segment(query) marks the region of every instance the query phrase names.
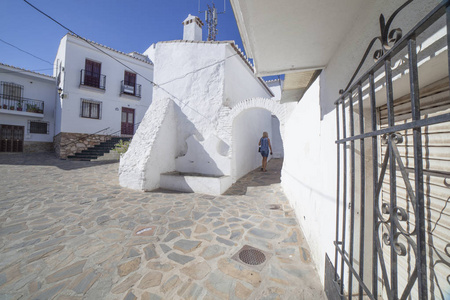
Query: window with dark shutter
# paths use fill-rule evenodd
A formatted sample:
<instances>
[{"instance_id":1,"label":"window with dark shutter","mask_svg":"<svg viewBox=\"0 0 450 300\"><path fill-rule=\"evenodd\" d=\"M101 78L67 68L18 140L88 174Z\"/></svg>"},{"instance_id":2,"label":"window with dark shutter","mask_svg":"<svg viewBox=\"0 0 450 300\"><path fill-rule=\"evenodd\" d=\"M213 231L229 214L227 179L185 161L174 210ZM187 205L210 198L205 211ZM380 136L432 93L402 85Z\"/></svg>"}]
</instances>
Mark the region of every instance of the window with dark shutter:
<instances>
[{"instance_id":1,"label":"window with dark shutter","mask_svg":"<svg viewBox=\"0 0 450 300\"><path fill-rule=\"evenodd\" d=\"M30 133L41 134L48 134L48 124L47 122L31 121L29 123L29 131Z\"/></svg>"}]
</instances>

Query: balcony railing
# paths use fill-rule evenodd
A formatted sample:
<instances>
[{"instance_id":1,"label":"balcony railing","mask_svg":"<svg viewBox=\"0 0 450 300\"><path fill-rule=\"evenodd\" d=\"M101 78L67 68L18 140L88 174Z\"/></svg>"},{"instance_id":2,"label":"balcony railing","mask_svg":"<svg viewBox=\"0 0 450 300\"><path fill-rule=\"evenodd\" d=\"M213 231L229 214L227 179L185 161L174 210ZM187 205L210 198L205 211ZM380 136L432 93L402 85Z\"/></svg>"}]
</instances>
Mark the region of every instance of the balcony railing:
<instances>
[{"instance_id":1,"label":"balcony railing","mask_svg":"<svg viewBox=\"0 0 450 300\"><path fill-rule=\"evenodd\" d=\"M18 97L8 95L0 94L0 109L4 110L19 111L29 112L34 113L43 114L44 110L44 101L37 100Z\"/></svg>"},{"instance_id":2,"label":"balcony railing","mask_svg":"<svg viewBox=\"0 0 450 300\"><path fill-rule=\"evenodd\" d=\"M92 87L100 89L105 90L106 79L106 75L96 73L82 69L80 75L80 85Z\"/></svg>"},{"instance_id":3,"label":"balcony railing","mask_svg":"<svg viewBox=\"0 0 450 300\"><path fill-rule=\"evenodd\" d=\"M121 81L121 94L125 94L135 96L140 98L141 96L141 85L139 84L130 85L125 83L124 81Z\"/></svg>"}]
</instances>

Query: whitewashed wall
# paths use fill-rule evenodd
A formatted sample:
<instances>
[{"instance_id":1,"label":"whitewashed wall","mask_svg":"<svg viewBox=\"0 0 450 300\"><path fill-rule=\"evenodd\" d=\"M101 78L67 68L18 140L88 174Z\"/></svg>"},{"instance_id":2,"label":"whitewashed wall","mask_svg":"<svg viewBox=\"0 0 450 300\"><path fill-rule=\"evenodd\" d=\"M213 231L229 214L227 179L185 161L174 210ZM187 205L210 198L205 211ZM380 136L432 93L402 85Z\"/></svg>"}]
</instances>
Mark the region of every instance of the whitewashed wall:
<instances>
[{"instance_id":1,"label":"whitewashed wall","mask_svg":"<svg viewBox=\"0 0 450 300\"><path fill-rule=\"evenodd\" d=\"M259 152L257 152L259 140L262 136L263 131L267 131L270 137L272 137L272 121L271 114L269 111L259 108L254 109L249 109L244 111L235 118L233 124L233 153L235 153L232 160L233 178L234 180L238 179L261 165L262 158Z\"/></svg>"},{"instance_id":2,"label":"whitewashed wall","mask_svg":"<svg viewBox=\"0 0 450 300\"><path fill-rule=\"evenodd\" d=\"M325 69L298 104L288 104L287 110L290 114L285 126L284 150L285 156L282 174L282 186L296 212L298 218L311 250L312 257L317 265L319 275L323 283L324 275L324 257L327 252L333 261L334 256L336 191L336 127L334 102L339 96L338 91L346 86L369 43L372 38L379 35L379 14L384 13L386 20L404 1L400 0L390 1L371 1L363 9L345 38ZM436 5L437 1L426 0L415 1L402 11L396 18L391 28L401 27L404 33L408 31ZM369 57L368 61L364 66L362 72L373 64L373 60Z\"/></svg>"},{"instance_id":3,"label":"whitewashed wall","mask_svg":"<svg viewBox=\"0 0 450 300\"><path fill-rule=\"evenodd\" d=\"M24 141L43 142L52 142L53 140L55 125L55 103L57 94L56 89L55 78L6 66L0 66L0 81L13 83L23 86L23 97L35 100L44 101L44 118L33 116L33 113L26 113L25 109L21 112L13 111L14 114L2 113L0 112L0 123L3 124L19 126L24 126L25 132ZM29 130L28 121L35 121L48 122L49 134L38 134L28 133Z\"/></svg>"},{"instance_id":4,"label":"whitewashed wall","mask_svg":"<svg viewBox=\"0 0 450 300\"><path fill-rule=\"evenodd\" d=\"M272 115L272 133L270 136L271 143L273 151L273 158L280 158L284 157L284 148L283 141L281 135L281 130L280 121L277 116Z\"/></svg>"},{"instance_id":5,"label":"whitewashed wall","mask_svg":"<svg viewBox=\"0 0 450 300\"><path fill-rule=\"evenodd\" d=\"M226 57L225 66L225 75L224 82L225 86L224 101L224 105L232 107L238 103L247 99L259 97L266 98L271 98L272 96L265 86L263 84L255 75L252 68L248 66L234 49L230 46L228 46L225 53Z\"/></svg>"},{"instance_id":6,"label":"whitewashed wall","mask_svg":"<svg viewBox=\"0 0 450 300\"><path fill-rule=\"evenodd\" d=\"M175 105L172 100L165 98L153 103L147 111L142 122L143 125L139 127L130 144L128 151L121 157L119 171L119 181L121 185L130 188L140 190L152 190L159 187L159 179L160 173L171 171L175 169L176 144L177 136L177 118L174 110Z\"/></svg>"},{"instance_id":7,"label":"whitewashed wall","mask_svg":"<svg viewBox=\"0 0 450 300\"><path fill-rule=\"evenodd\" d=\"M121 113L122 107L135 109L135 123L140 122L151 102L153 90L152 84L137 74L137 84L141 84L141 98L120 94L121 82L124 78L124 71L136 72L143 75L149 80L153 80L153 65L108 48L95 45L134 70L130 70L105 54L96 49L84 41L67 34L62 38L55 61L61 61L64 69L60 86L65 96L60 105L61 123L56 133L62 132L85 133L93 133L110 126L109 132L120 131L121 127ZM101 63L101 74L106 75L106 81L105 90L80 86L80 73L85 67L86 58ZM101 120L80 117L81 111L81 99L100 101L102 105Z\"/></svg>"},{"instance_id":8,"label":"whitewashed wall","mask_svg":"<svg viewBox=\"0 0 450 300\"><path fill-rule=\"evenodd\" d=\"M232 110L227 105L255 96L272 97L264 85L256 78L243 60L237 55L230 55L234 51L228 43L188 42L184 41L158 42L155 52L155 81L158 85L154 90L153 103L169 98L174 102L174 113L176 120L176 144L174 148L176 159L169 155L160 159L173 161L174 170L182 172L192 172L213 175L232 175L231 164L232 158L242 153L235 153L231 146L232 136L232 120L227 118ZM145 186L159 186L157 171L152 170L149 165L142 176L146 182ZM121 170L136 163L127 160L141 160L136 157L132 158L125 156L121 162ZM269 112L263 115L267 119L265 127L271 127L271 117ZM131 180L125 179L120 179L124 186L135 187L127 184ZM231 80L227 77L240 77L240 82ZM142 130L148 126L154 126L145 120ZM146 144L145 148L156 147L151 144ZM164 130L164 124L157 130ZM233 72L227 71L228 66ZM256 137L256 142L262 131ZM121 172L121 177L127 175ZM134 147L134 140L130 148ZM165 165L172 165L171 161ZM256 149L251 152L256 154Z\"/></svg>"}]
</instances>

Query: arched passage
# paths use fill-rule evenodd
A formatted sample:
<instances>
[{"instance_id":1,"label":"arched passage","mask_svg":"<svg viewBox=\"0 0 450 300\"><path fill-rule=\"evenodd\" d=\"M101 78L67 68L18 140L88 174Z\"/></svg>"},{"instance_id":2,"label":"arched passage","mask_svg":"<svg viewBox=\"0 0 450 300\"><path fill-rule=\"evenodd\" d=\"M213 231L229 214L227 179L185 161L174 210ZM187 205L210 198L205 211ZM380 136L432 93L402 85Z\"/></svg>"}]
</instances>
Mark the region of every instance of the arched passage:
<instances>
[{"instance_id":1,"label":"arched passage","mask_svg":"<svg viewBox=\"0 0 450 300\"><path fill-rule=\"evenodd\" d=\"M229 157L231 158L231 174L234 181L256 168L261 164L261 157L257 151L257 145L263 131L267 131L272 142L274 153L274 157L283 157L282 138L284 134L285 109L278 101L265 98L252 98L238 103L231 108L227 107L222 108L219 129L220 134L230 147Z\"/></svg>"}]
</instances>

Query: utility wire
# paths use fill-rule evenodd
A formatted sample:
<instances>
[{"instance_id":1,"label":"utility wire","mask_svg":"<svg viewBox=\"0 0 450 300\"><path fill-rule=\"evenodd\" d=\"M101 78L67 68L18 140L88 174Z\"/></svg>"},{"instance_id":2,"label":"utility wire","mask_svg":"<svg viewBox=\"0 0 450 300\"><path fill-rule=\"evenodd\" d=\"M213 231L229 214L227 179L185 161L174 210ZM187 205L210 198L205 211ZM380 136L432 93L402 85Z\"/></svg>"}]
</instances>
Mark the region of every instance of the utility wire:
<instances>
[{"instance_id":1,"label":"utility wire","mask_svg":"<svg viewBox=\"0 0 450 300\"><path fill-rule=\"evenodd\" d=\"M45 74L38 73L39 71L44 71L53 70L53 68L49 68L45 69L29 70L21 69L17 69L13 71L6 70L2 71L0 71L0 73L27 73L31 72L41 74L39 75L43 75L53 77L53 76ZM5 65L3 66L9 67L11 67L7 65ZM2 66L0 63L0 67Z\"/></svg>"},{"instance_id":2,"label":"utility wire","mask_svg":"<svg viewBox=\"0 0 450 300\"><path fill-rule=\"evenodd\" d=\"M161 89L170 96L177 100L207 120L211 123L213 123L209 118L205 116L189 105L165 89L160 85L147 78L141 74L111 55L102 49L98 47L91 41L77 34L72 30L62 24L38 8L26 0L22 0L36 10L59 25L60 26L68 31L77 37L81 39L93 47L111 58L128 69L140 76L145 80L152 84L153 86ZM220 64L228 58L217 62L215 64ZM179 79L178 77L172 80L173 81ZM182 78L188 75L186 75L179 78ZM171 81L163 83L166 84ZM213 64L209 66L215 65Z\"/></svg>"},{"instance_id":3,"label":"utility wire","mask_svg":"<svg viewBox=\"0 0 450 300\"><path fill-rule=\"evenodd\" d=\"M53 66L53 63L50 62L35 55L20 48L12 44L7 42L2 39L0 39L0 41L16 49L36 58Z\"/></svg>"}]
</instances>

